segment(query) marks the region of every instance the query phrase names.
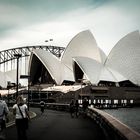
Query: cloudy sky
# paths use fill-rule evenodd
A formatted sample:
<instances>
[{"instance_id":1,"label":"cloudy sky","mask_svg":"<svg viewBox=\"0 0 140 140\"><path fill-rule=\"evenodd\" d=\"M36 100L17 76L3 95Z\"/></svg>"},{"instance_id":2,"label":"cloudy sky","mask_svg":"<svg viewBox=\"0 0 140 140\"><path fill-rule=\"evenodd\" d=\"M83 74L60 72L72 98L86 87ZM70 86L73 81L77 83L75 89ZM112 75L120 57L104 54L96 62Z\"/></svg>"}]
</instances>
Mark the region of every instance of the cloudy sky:
<instances>
[{"instance_id":1,"label":"cloudy sky","mask_svg":"<svg viewBox=\"0 0 140 140\"><path fill-rule=\"evenodd\" d=\"M6 49L25 46L36 45L54 45L61 46L65 47L74 36L78 33L84 30L90 30L93 34L96 40L99 47L107 54L109 53L111 49L117 42L117 41L130 32L137 30L140 30L140 0L0 0L0 51ZM44 41L49 39L53 39L53 41L49 42Z\"/></svg>"}]
</instances>

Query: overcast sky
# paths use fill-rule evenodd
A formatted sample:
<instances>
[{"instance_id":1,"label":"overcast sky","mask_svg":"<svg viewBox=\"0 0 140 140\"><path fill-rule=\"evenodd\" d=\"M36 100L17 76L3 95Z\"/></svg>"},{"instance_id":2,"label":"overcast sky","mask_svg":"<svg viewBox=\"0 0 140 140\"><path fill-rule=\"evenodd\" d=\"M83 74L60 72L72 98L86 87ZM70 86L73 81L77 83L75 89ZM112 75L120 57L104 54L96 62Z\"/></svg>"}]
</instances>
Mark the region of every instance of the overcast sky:
<instances>
[{"instance_id":1,"label":"overcast sky","mask_svg":"<svg viewBox=\"0 0 140 140\"><path fill-rule=\"evenodd\" d=\"M74 36L78 33L84 30L90 30L94 36L99 46L107 55L113 47L122 37L131 32L136 30L140 30L140 0L0 0L0 51L11 48L33 45L54 45L61 46L65 47ZM49 42L44 41L48 39L53 39L53 41Z\"/></svg>"}]
</instances>

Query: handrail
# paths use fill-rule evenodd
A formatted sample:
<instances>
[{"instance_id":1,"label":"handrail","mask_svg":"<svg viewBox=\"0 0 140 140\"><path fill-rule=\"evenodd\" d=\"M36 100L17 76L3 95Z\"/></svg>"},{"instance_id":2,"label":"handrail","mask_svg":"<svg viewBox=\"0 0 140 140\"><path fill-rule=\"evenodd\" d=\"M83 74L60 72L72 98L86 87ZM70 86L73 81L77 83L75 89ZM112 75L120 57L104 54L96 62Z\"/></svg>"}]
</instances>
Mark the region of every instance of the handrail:
<instances>
[{"instance_id":1,"label":"handrail","mask_svg":"<svg viewBox=\"0 0 140 140\"><path fill-rule=\"evenodd\" d=\"M129 127L118 120L109 114L101 110L91 107L89 107L88 112L88 114L87 115L95 120L101 127L106 129L106 133L112 134L111 135L107 136L111 138L112 139L125 140L140 140L140 134Z\"/></svg>"}]
</instances>

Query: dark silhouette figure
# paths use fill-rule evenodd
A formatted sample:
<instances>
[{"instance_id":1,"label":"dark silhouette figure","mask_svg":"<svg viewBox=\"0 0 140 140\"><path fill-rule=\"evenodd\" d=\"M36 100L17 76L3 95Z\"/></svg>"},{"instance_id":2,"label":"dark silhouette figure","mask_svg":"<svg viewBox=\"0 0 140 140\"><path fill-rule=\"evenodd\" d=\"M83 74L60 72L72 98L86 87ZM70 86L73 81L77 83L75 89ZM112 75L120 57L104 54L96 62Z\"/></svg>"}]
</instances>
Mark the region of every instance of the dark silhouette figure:
<instances>
[{"instance_id":1,"label":"dark silhouette figure","mask_svg":"<svg viewBox=\"0 0 140 140\"><path fill-rule=\"evenodd\" d=\"M74 100L72 99L70 103L70 112L72 119L74 116L74 106L75 108L74 104Z\"/></svg>"},{"instance_id":2,"label":"dark silhouette figure","mask_svg":"<svg viewBox=\"0 0 140 140\"><path fill-rule=\"evenodd\" d=\"M77 99L75 102L75 114L77 118L79 115L79 104Z\"/></svg>"},{"instance_id":3,"label":"dark silhouette figure","mask_svg":"<svg viewBox=\"0 0 140 140\"><path fill-rule=\"evenodd\" d=\"M83 114L85 118L86 116L86 112L89 105L89 103L87 99L85 97L82 104L83 110Z\"/></svg>"},{"instance_id":4,"label":"dark silhouette figure","mask_svg":"<svg viewBox=\"0 0 140 140\"><path fill-rule=\"evenodd\" d=\"M45 102L43 101L41 101L40 104L41 113L43 114L44 112L45 106Z\"/></svg>"}]
</instances>

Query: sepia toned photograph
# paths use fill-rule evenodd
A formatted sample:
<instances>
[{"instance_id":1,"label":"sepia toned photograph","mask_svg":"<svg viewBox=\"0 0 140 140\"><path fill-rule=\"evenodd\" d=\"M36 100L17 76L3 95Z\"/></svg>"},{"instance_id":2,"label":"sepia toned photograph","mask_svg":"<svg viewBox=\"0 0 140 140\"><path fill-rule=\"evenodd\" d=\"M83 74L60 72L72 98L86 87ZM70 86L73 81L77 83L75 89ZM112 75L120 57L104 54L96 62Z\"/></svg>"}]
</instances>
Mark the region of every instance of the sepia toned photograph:
<instances>
[{"instance_id":1,"label":"sepia toned photograph","mask_svg":"<svg viewBox=\"0 0 140 140\"><path fill-rule=\"evenodd\" d=\"M140 140L140 0L0 0L0 140Z\"/></svg>"}]
</instances>

